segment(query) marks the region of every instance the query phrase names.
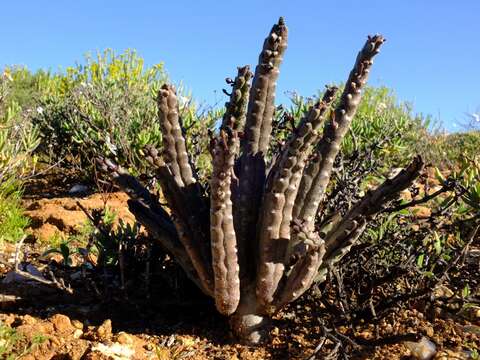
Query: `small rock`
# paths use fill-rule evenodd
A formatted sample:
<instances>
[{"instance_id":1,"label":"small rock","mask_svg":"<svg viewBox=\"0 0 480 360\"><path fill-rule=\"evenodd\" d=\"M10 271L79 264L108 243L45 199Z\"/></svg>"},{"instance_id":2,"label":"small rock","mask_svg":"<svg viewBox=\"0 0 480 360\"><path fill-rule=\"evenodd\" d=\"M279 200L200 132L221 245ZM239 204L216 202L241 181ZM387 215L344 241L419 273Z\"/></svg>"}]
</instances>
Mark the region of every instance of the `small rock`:
<instances>
[{"instance_id":1,"label":"small rock","mask_svg":"<svg viewBox=\"0 0 480 360\"><path fill-rule=\"evenodd\" d=\"M465 360L469 359L469 357L466 353L462 352L457 352L449 350L444 350L440 352L439 352L435 358L437 360L449 360L453 359L458 360Z\"/></svg>"},{"instance_id":2,"label":"small rock","mask_svg":"<svg viewBox=\"0 0 480 360\"><path fill-rule=\"evenodd\" d=\"M429 360L433 358L437 352L435 344L425 337L422 337L420 341L416 342L405 342L405 344L411 352L412 356L416 359L421 360Z\"/></svg>"},{"instance_id":3,"label":"small rock","mask_svg":"<svg viewBox=\"0 0 480 360\"><path fill-rule=\"evenodd\" d=\"M129 346L123 345L118 343L114 343L108 346L102 343L100 343L92 347L92 351L96 351L110 358L118 360L126 360L131 359L135 355L135 351Z\"/></svg>"},{"instance_id":4,"label":"small rock","mask_svg":"<svg viewBox=\"0 0 480 360\"><path fill-rule=\"evenodd\" d=\"M465 307L461 312L465 315L467 319L473 322L476 322L480 320L480 306L473 305L471 306Z\"/></svg>"},{"instance_id":5,"label":"small rock","mask_svg":"<svg viewBox=\"0 0 480 360\"><path fill-rule=\"evenodd\" d=\"M390 324L386 324L384 328L384 330L383 328L385 334L389 334L388 335L393 333L393 326Z\"/></svg>"},{"instance_id":6,"label":"small rock","mask_svg":"<svg viewBox=\"0 0 480 360\"><path fill-rule=\"evenodd\" d=\"M34 281L36 280L34 280L22 275L14 270L12 270L7 273L5 277L2 281L3 284L27 282ZM23 271L42 280L43 280L47 281L36 267L31 264L27 264L23 269L22 271Z\"/></svg>"},{"instance_id":7,"label":"small rock","mask_svg":"<svg viewBox=\"0 0 480 360\"><path fill-rule=\"evenodd\" d=\"M32 325L36 323L36 319L33 317L29 315L24 315L22 319L22 325Z\"/></svg>"},{"instance_id":8,"label":"small rock","mask_svg":"<svg viewBox=\"0 0 480 360\"><path fill-rule=\"evenodd\" d=\"M50 320L56 330L61 333L71 333L75 330L68 316L61 314L56 314L50 318Z\"/></svg>"},{"instance_id":9,"label":"small rock","mask_svg":"<svg viewBox=\"0 0 480 360\"><path fill-rule=\"evenodd\" d=\"M73 337L76 339L82 338L80 337L83 335L83 331L80 329L75 329L73 333Z\"/></svg>"},{"instance_id":10,"label":"small rock","mask_svg":"<svg viewBox=\"0 0 480 360\"><path fill-rule=\"evenodd\" d=\"M107 318L100 326L95 329L94 333L95 333L94 337L95 337L97 341L107 341L111 339L112 335L112 329L111 320Z\"/></svg>"},{"instance_id":11,"label":"small rock","mask_svg":"<svg viewBox=\"0 0 480 360\"><path fill-rule=\"evenodd\" d=\"M88 195L89 191L89 187L85 185L81 184L74 184L68 192L69 195L71 196L82 197Z\"/></svg>"},{"instance_id":12,"label":"small rock","mask_svg":"<svg viewBox=\"0 0 480 360\"><path fill-rule=\"evenodd\" d=\"M26 355L22 357L22 360L36 360L34 356L30 354L26 354Z\"/></svg>"},{"instance_id":13,"label":"small rock","mask_svg":"<svg viewBox=\"0 0 480 360\"><path fill-rule=\"evenodd\" d=\"M83 330L84 326L82 322L78 320L74 319L75 320L71 320L72 325L77 329Z\"/></svg>"},{"instance_id":14,"label":"small rock","mask_svg":"<svg viewBox=\"0 0 480 360\"><path fill-rule=\"evenodd\" d=\"M432 338L434 335L434 330L432 326L426 326L425 330L425 334L430 338Z\"/></svg>"},{"instance_id":15,"label":"small rock","mask_svg":"<svg viewBox=\"0 0 480 360\"><path fill-rule=\"evenodd\" d=\"M54 332L54 327L52 323L48 322L43 322L45 323L42 323L38 326L39 332L43 334L44 335L49 334L53 334Z\"/></svg>"},{"instance_id":16,"label":"small rock","mask_svg":"<svg viewBox=\"0 0 480 360\"><path fill-rule=\"evenodd\" d=\"M454 292L450 289L444 285L440 285L435 288L433 292L434 297L437 298L447 297L448 298L453 296L454 294Z\"/></svg>"},{"instance_id":17,"label":"small rock","mask_svg":"<svg viewBox=\"0 0 480 360\"><path fill-rule=\"evenodd\" d=\"M125 332L121 332L117 334L116 340L117 342L123 345L132 345L134 342L132 337L126 333Z\"/></svg>"},{"instance_id":18,"label":"small rock","mask_svg":"<svg viewBox=\"0 0 480 360\"><path fill-rule=\"evenodd\" d=\"M373 333L367 330L366 330L362 331L362 332L358 334L358 336L364 339L368 340L373 338Z\"/></svg>"},{"instance_id":19,"label":"small rock","mask_svg":"<svg viewBox=\"0 0 480 360\"><path fill-rule=\"evenodd\" d=\"M429 207L421 206L415 206L413 209L414 213L417 218L422 219L429 218L431 215L431 210Z\"/></svg>"},{"instance_id":20,"label":"small rock","mask_svg":"<svg viewBox=\"0 0 480 360\"><path fill-rule=\"evenodd\" d=\"M51 262L55 262L57 264L63 264L64 260L64 258L61 254L55 253L50 253L45 256L45 260L46 259Z\"/></svg>"},{"instance_id":21,"label":"small rock","mask_svg":"<svg viewBox=\"0 0 480 360\"><path fill-rule=\"evenodd\" d=\"M7 326L11 326L15 321L15 316L12 314L1 314L0 312L0 322Z\"/></svg>"}]
</instances>

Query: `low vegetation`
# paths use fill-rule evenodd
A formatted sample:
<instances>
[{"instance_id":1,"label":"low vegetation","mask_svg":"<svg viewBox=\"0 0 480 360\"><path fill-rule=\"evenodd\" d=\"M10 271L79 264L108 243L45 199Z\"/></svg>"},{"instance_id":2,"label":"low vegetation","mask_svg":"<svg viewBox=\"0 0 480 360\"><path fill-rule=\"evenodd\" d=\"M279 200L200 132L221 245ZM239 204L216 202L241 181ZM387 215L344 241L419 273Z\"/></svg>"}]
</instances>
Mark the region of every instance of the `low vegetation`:
<instances>
[{"instance_id":1,"label":"low vegetation","mask_svg":"<svg viewBox=\"0 0 480 360\"><path fill-rule=\"evenodd\" d=\"M13 79L8 71L4 71L0 79L0 244L4 241L14 242L21 238L28 221L23 215L20 203L22 181L35 166L37 156L31 155L39 144L39 133L24 111L11 95Z\"/></svg>"}]
</instances>

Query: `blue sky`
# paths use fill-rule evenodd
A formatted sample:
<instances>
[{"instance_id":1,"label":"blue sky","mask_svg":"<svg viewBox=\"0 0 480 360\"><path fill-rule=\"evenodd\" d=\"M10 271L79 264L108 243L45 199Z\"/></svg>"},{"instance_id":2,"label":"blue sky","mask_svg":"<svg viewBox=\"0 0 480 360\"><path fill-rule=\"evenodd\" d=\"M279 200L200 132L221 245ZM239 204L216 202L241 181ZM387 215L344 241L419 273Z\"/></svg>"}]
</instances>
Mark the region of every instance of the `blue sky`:
<instances>
[{"instance_id":1,"label":"blue sky","mask_svg":"<svg viewBox=\"0 0 480 360\"><path fill-rule=\"evenodd\" d=\"M0 65L22 64L33 70L44 68L59 70L80 61L85 53L111 47L118 51L134 47L149 65L163 61L172 80L184 83L197 99L213 104L226 101L220 90L225 87L224 78L235 74L237 65L255 64L264 38L280 15L284 16L289 29L289 44L278 85L280 102L286 100L285 92L295 90L304 95L311 95L328 83L344 81L367 34L381 33L388 39L371 72L370 83L374 85L385 85L395 90L399 99L412 102L415 111L431 115L443 121L448 130L456 130L455 123L466 119L465 112L480 111L480 0L466 0L340 1L253 1L156 1L90 0L84 1L36 0L2 1L0 20L2 39L0 50Z\"/></svg>"}]
</instances>

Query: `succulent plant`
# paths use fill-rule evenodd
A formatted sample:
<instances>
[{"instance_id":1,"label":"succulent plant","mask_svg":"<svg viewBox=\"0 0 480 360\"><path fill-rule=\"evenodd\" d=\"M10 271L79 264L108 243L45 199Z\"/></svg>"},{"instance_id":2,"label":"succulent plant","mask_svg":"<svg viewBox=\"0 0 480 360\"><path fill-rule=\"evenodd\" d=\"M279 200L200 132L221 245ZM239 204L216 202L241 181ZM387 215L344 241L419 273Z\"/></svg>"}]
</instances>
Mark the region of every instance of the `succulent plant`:
<instances>
[{"instance_id":1,"label":"succulent plant","mask_svg":"<svg viewBox=\"0 0 480 360\"><path fill-rule=\"evenodd\" d=\"M232 330L243 341L254 345L267 337L270 317L309 289L314 282L324 280L329 268L335 265L357 240L372 217L414 181L423 167L423 160L417 156L409 166L374 190L370 190L344 215L321 217L328 220L318 225L318 210L328 186L337 154L356 111L374 58L384 41L381 35L370 36L359 53L336 107L332 109L338 88L328 86L322 98L310 107L279 152L271 158L267 157L275 108L275 90L281 62L287 46L287 28L282 17L265 40L255 72L251 73L248 66L240 67L236 79L228 81L232 88L220 128L210 143L213 167L208 190L200 185L185 145L175 88L167 84L160 89L157 100L164 147L160 151L148 146L144 152L155 171L169 209L165 209L145 187L125 170L107 159L99 159L98 163L130 196L129 207L136 217L172 255L204 293L214 298L218 312L230 317Z\"/></svg>"}]
</instances>

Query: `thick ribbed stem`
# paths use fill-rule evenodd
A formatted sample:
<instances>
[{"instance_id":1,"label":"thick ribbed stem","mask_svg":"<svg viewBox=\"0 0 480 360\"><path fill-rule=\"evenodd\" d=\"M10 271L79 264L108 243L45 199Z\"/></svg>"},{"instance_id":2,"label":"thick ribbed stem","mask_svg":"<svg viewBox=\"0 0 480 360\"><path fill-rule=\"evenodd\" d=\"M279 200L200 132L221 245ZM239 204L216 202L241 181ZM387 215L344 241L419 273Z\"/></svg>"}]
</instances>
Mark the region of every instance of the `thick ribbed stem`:
<instances>
[{"instance_id":1,"label":"thick ribbed stem","mask_svg":"<svg viewBox=\"0 0 480 360\"><path fill-rule=\"evenodd\" d=\"M195 182L186 147L185 140L182 133L182 128L179 117L179 113L178 102L174 85L164 84L158 92L157 100L159 121L162 132L163 158L165 162L171 170L174 177L179 185L189 185Z\"/></svg>"},{"instance_id":2,"label":"thick ribbed stem","mask_svg":"<svg viewBox=\"0 0 480 360\"><path fill-rule=\"evenodd\" d=\"M294 214L294 218L302 221L311 228L313 228L314 220L326 189L329 182L334 162L340 148L342 140L349 128L357 109L361 99L361 92L366 83L370 69L373 63L373 58L378 52L385 39L381 35L376 35L368 38L367 42L359 53L353 69L350 74L338 105L330 120L325 127L324 134L318 145L317 155L306 168L300 186L295 203Z\"/></svg>"},{"instance_id":3,"label":"thick ribbed stem","mask_svg":"<svg viewBox=\"0 0 480 360\"><path fill-rule=\"evenodd\" d=\"M264 157L268 149L275 106L274 102L276 83L279 74L279 70L287 44L287 37L288 31L283 18L279 18L278 23L274 25L269 35L266 39L259 57L259 62L256 68L250 93L244 135L241 142L241 155L236 166L239 178L238 195L235 201L235 226L238 240L247 253L256 253L256 230L261 199L264 187L266 167ZM245 270L249 277L253 279L257 261L252 255Z\"/></svg>"},{"instance_id":4,"label":"thick ribbed stem","mask_svg":"<svg viewBox=\"0 0 480 360\"><path fill-rule=\"evenodd\" d=\"M187 251L202 283L209 293L213 293L213 276L210 264L209 237L209 225L208 210L192 170L186 147L179 115L178 103L175 89L172 85L164 84L159 91L157 97L158 117L162 132L162 141L163 149L162 154L164 165L157 167L157 174L172 211L179 238Z\"/></svg>"},{"instance_id":5,"label":"thick ribbed stem","mask_svg":"<svg viewBox=\"0 0 480 360\"><path fill-rule=\"evenodd\" d=\"M232 180L234 176L234 162L239 150L238 130L244 122L245 113L251 74L247 66L238 69L238 74L234 82L230 100L227 104L219 136L215 139L213 149L213 168L210 186L211 192L210 225L212 261L214 275L216 308L223 314L230 315L234 313L240 300L240 284L238 251L233 219L231 192Z\"/></svg>"},{"instance_id":6,"label":"thick ribbed stem","mask_svg":"<svg viewBox=\"0 0 480 360\"><path fill-rule=\"evenodd\" d=\"M279 75L279 70L287 44L288 29L285 25L283 18L280 18L277 24L274 25L270 33L264 42L263 48L260 54L258 64L256 67L250 94L248 106L247 120L245 126L245 135L242 141L242 152L249 154L254 154L258 153L265 154L268 148L275 105L274 103L275 97L276 82Z\"/></svg>"},{"instance_id":7,"label":"thick ribbed stem","mask_svg":"<svg viewBox=\"0 0 480 360\"><path fill-rule=\"evenodd\" d=\"M124 169L107 159L98 158L97 162L99 169L108 174L117 185L129 195L131 199L128 202L129 209L138 221L149 230L152 235L174 258L184 270L188 277L206 294L211 294L208 288L206 288L200 280L194 267L183 245L180 241L175 227L166 211L161 206L155 198L132 176Z\"/></svg>"},{"instance_id":8,"label":"thick ribbed stem","mask_svg":"<svg viewBox=\"0 0 480 360\"><path fill-rule=\"evenodd\" d=\"M284 262L290 238L290 226L295 197L309 151L311 146L317 137L317 133L334 98L336 88L328 88L324 95L323 99L310 108L296 130L290 137L285 147L271 171L270 178L266 186L266 191L264 195L259 226L259 244L260 248L257 281L257 296L260 302L264 305L271 303L279 282L282 277L285 266Z\"/></svg>"},{"instance_id":9,"label":"thick ribbed stem","mask_svg":"<svg viewBox=\"0 0 480 360\"><path fill-rule=\"evenodd\" d=\"M285 305L298 299L305 291L309 289L317 273L322 261L325 251L324 241L315 232L304 232L302 228L295 226L296 233L296 237L303 240L300 254L293 254L297 259L293 265L283 285L281 285L275 295L274 303L271 309L272 312L280 310Z\"/></svg>"}]
</instances>

